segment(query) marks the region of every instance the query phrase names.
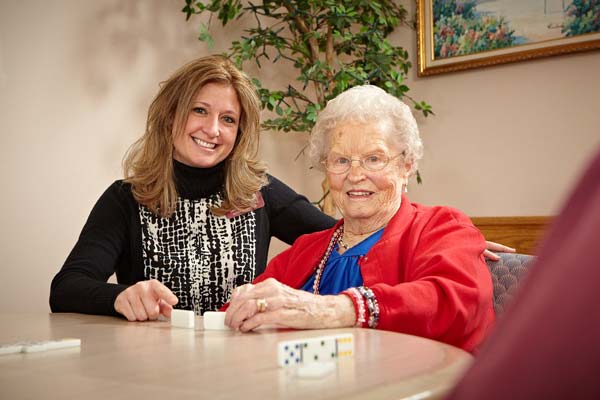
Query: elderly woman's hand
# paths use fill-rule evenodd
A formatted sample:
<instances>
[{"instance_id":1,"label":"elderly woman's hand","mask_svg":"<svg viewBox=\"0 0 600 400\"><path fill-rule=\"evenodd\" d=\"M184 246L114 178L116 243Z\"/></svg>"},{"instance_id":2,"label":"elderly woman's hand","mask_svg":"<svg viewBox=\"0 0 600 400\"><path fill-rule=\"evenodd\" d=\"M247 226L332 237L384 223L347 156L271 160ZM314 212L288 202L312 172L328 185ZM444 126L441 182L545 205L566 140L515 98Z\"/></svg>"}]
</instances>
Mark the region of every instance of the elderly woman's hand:
<instances>
[{"instance_id":1,"label":"elderly woman's hand","mask_svg":"<svg viewBox=\"0 0 600 400\"><path fill-rule=\"evenodd\" d=\"M225 325L245 333L263 325L275 325L301 329L336 328L353 326L356 319L354 308L351 300L346 295L328 296L315 295L302 290L297 290L283 284L272 278L256 284L246 284L235 289L230 300L225 319Z\"/></svg>"}]
</instances>

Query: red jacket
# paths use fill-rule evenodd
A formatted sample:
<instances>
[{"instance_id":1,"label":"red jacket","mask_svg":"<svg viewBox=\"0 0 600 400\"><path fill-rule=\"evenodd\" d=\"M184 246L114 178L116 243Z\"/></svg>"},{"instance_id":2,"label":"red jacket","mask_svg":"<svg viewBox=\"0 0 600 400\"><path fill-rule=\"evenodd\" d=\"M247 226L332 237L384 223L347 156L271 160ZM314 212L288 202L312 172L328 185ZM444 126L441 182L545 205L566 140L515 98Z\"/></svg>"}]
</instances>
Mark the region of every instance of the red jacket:
<instances>
[{"instance_id":1,"label":"red jacket","mask_svg":"<svg viewBox=\"0 0 600 400\"><path fill-rule=\"evenodd\" d=\"M380 312L378 328L421 336L444 342L471 352L481 343L494 323L491 277L482 255L485 248L484 238L467 217L459 211L446 207L427 207L412 203L403 195L401 207L385 228L382 237L359 262L365 286L373 290L379 304ZM302 236L291 247L274 258L268 265L264 273L255 279L255 284L271 277L294 288L299 288L310 278L324 253L335 230L342 220L334 228Z\"/></svg>"}]
</instances>

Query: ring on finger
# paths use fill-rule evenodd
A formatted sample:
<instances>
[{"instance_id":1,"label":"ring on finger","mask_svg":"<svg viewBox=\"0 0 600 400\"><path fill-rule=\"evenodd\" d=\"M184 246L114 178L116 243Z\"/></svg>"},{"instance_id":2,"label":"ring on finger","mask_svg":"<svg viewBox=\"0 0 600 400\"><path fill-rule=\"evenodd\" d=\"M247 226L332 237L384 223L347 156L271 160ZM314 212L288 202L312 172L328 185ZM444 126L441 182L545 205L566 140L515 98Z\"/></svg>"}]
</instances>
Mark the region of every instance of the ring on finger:
<instances>
[{"instance_id":1,"label":"ring on finger","mask_svg":"<svg viewBox=\"0 0 600 400\"><path fill-rule=\"evenodd\" d=\"M256 305L259 313L266 311L268 305L266 300L265 298L261 298L256 300Z\"/></svg>"}]
</instances>

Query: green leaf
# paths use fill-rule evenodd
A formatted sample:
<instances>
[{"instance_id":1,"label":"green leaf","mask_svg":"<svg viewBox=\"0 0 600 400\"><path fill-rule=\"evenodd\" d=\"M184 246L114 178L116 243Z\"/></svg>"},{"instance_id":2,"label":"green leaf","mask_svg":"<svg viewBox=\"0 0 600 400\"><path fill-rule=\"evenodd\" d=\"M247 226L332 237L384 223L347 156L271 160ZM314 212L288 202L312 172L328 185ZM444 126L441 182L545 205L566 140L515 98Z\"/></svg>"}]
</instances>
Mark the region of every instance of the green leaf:
<instances>
[{"instance_id":1,"label":"green leaf","mask_svg":"<svg viewBox=\"0 0 600 400\"><path fill-rule=\"evenodd\" d=\"M199 29L200 33L198 38L199 40L207 43L210 49L214 49L214 41L210 33L209 33L207 25L203 23L201 23Z\"/></svg>"}]
</instances>

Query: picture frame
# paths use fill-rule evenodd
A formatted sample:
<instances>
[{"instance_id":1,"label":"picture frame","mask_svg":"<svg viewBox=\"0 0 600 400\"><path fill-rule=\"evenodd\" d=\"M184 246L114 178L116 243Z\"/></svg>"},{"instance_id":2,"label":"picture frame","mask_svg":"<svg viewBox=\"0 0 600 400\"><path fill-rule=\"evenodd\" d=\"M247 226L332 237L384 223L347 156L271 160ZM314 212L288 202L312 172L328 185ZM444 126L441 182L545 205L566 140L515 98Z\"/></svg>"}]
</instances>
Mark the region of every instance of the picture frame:
<instances>
[{"instance_id":1,"label":"picture frame","mask_svg":"<svg viewBox=\"0 0 600 400\"><path fill-rule=\"evenodd\" d=\"M599 6L582 16L577 8L581 6L582 1L562 0L523 0L519 1L503 0L417 0L418 76L426 76L562 54L591 50L600 48ZM590 22L590 12L594 13Z\"/></svg>"}]
</instances>

